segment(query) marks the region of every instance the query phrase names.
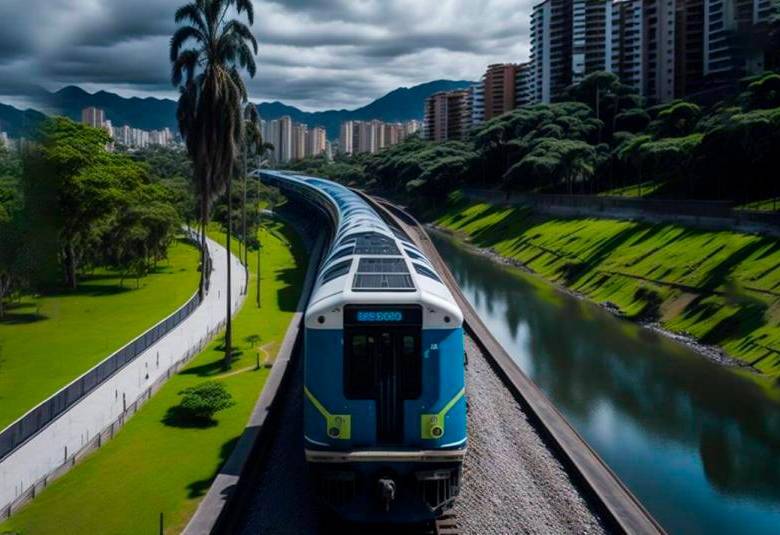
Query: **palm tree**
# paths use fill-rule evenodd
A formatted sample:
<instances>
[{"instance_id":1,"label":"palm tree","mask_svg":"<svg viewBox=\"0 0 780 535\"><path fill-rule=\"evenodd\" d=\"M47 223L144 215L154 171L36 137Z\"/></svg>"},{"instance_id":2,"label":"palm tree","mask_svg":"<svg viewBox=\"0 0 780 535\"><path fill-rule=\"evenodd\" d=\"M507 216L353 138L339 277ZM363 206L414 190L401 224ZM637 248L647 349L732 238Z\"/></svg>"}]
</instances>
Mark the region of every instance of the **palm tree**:
<instances>
[{"instance_id":1,"label":"palm tree","mask_svg":"<svg viewBox=\"0 0 780 535\"><path fill-rule=\"evenodd\" d=\"M246 210L247 192L248 166L248 160L250 149L253 155L257 154L262 144L262 136L260 126L260 118L256 106L251 102L246 105L244 112L244 140L243 147L244 151L243 160L244 167L243 186L242 209L242 230L244 253L243 260L245 269L248 269L247 225L247 214Z\"/></svg>"},{"instance_id":2,"label":"palm tree","mask_svg":"<svg viewBox=\"0 0 780 535\"><path fill-rule=\"evenodd\" d=\"M257 283L256 290L256 303L258 308L262 307L261 296L261 254L262 244L260 231L262 230L261 223L261 217L259 208L260 198L260 191L257 187L254 204L255 208L255 214L258 227ZM260 156L259 167L261 167L267 163L267 160L262 160L269 152L273 152L275 148L273 144L263 141L261 136L259 143L258 152Z\"/></svg>"},{"instance_id":3,"label":"palm tree","mask_svg":"<svg viewBox=\"0 0 780 535\"><path fill-rule=\"evenodd\" d=\"M170 57L172 64L172 84L180 90L177 114L179 128L193 163L194 184L200 205L202 257L202 266L206 266L205 247L205 234L212 204L216 198L227 190L228 206L227 244L230 251L231 227L230 184L243 136L242 104L247 101L247 92L239 70L246 70L252 78L256 71L254 56L257 52L257 42L248 27L237 19L227 19L233 9L240 15L245 12L250 26L253 22L253 6L251 0L195 0L176 10L175 20L180 26L172 36L170 44ZM229 367L232 354L231 295L231 261L227 254L227 308L225 346L225 366ZM205 268L201 268L201 296L205 290ZM191 47L183 48L189 42Z\"/></svg>"}]
</instances>

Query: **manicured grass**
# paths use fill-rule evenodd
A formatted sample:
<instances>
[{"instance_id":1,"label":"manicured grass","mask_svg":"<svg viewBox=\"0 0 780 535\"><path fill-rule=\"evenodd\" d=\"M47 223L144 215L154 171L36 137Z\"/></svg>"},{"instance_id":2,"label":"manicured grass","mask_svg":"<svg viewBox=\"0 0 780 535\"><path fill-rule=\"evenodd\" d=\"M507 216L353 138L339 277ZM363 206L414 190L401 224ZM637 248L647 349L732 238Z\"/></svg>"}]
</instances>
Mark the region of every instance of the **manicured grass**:
<instances>
[{"instance_id":1,"label":"manicured grass","mask_svg":"<svg viewBox=\"0 0 780 535\"><path fill-rule=\"evenodd\" d=\"M81 277L79 287L76 291L65 290L39 297L24 297L18 304L12 304L5 319L0 322L0 429L4 428L17 418L184 304L197 289L199 278L199 250L183 240L170 246L168 259L161 262L153 273L141 279L137 288L136 279L127 279L121 284L117 273L103 270Z\"/></svg>"},{"instance_id":2,"label":"manicured grass","mask_svg":"<svg viewBox=\"0 0 780 535\"><path fill-rule=\"evenodd\" d=\"M268 369L254 370L256 350L275 356L296 305L306 268L305 253L299 241L283 223L267 220L267 230L263 230L262 285L262 308L257 308L253 297L257 282L254 275L256 254L251 260L252 274L247 298L234 320L234 339L240 354L229 372L224 372L222 366L221 338L213 343L161 389L127 424L114 439L52 485L25 508L0 527L0 533L7 530L28 534L119 534L158 533L159 513L164 513L166 533L179 533L193 513L220 466L229 455L245 425L267 377ZM207 380L222 380L237 404L215 415L216 425L203 427L183 427L164 423L169 409L179 403L181 390ZM260 339L253 348L246 339L253 334ZM210 237L219 238L213 231Z\"/></svg>"},{"instance_id":3,"label":"manicured grass","mask_svg":"<svg viewBox=\"0 0 780 535\"><path fill-rule=\"evenodd\" d=\"M637 184L613 189L599 193L599 196L609 196L632 197L641 197L650 196L665 185L663 182L648 181L642 183L641 186Z\"/></svg>"},{"instance_id":4,"label":"manicured grass","mask_svg":"<svg viewBox=\"0 0 780 535\"><path fill-rule=\"evenodd\" d=\"M500 207L471 202L457 193L451 196L448 207L435 218L438 225L462 234L478 246L491 248L501 255L518 260L546 278L566 286L596 301L614 303L626 316L657 318L667 329L689 334L706 343L722 346L730 355L749 363L775 380L780 379L780 239L723 231L706 231L670 224L649 224L617 220L585 218L563 219L538 216L521 207Z\"/></svg>"},{"instance_id":5,"label":"manicured grass","mask_svg":"<svg viewBox=\"0 0 780 535\"><path fill-rule=\"evenodd\" d=\"M780 211L780 197L776 198L771 198L752 202L738 207L738 208L747 210L764 211Z\"/></svg>"}]
</instances>

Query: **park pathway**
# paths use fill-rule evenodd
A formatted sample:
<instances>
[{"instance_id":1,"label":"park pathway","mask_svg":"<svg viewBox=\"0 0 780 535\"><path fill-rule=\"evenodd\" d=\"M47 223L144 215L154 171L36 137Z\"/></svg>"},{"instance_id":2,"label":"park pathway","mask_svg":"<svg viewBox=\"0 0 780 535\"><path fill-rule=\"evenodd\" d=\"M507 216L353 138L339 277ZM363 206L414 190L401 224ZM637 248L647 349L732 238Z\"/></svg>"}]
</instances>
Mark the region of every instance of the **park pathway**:
<instances>
[{"instance_id":1,"label":"park pathway","mask_svg":"<svg viewBox=\"0 0 780 535\"><path fill-rule=\"evenodd\" d=\"M0 462L0 520L46 486L47 480L64 472L83 455L112 436L114 431L183 363L201 350L224 324L226 309L227 284L226 261L227 249L209 239L209 250L214 262L209 292L199 307L179 325L66 412ZM244 298L242 291L246 286L246 272L236 256L231 254L233 314L239 309Z\"/></svg>"}]
</instances>

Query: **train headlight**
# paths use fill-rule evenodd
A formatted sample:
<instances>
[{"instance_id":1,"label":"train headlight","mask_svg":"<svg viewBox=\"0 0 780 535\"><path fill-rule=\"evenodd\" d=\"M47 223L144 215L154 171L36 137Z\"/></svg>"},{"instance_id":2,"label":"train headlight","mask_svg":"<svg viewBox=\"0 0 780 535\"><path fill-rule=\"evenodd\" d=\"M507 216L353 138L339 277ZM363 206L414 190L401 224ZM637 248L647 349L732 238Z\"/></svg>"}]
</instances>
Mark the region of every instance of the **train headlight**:
<instances>
[{"instance_id":1,"label":"train headlight","mask_svg":"<svg viewBox=\"0 0 780 535\"><path fill-rule=\"evenodd\" d=\"M340 431L339 428L335 427L331 427L328 431L328 435L332 438L336 438L340 435Z\"/></svg>"},{"instance_id":2,"label":"train headlight","mask_svg":"<svg viewBox=\"0 0 780 535\"><path fill-rule=\"evenodd\" d=\"M440 438L443 434L443 430L440 426L436 425L432 427L430 431L432 436L436 438Z\"/></svg>"}]
</instances>

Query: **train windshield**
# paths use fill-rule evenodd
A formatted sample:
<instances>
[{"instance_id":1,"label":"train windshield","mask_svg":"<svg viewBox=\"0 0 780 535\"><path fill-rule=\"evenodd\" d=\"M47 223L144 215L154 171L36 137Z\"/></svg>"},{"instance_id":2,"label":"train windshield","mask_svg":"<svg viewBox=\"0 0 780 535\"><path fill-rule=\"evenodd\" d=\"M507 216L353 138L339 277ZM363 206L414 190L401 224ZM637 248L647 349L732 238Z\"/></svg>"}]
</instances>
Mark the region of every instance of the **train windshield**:
<instances>
[{"instance_id":1,"label":"train windshield","mask_svg":"<svg viewBox=\"0 0 780 535\"><path fill-rule=\"evenodd\" d=\"M344 378L345 394L348 399L370 399L376 401L377 425L377 439L383 443L396 443L403 440L403 401L420 398L422 383L421 333L420 311L416 309L392 310L368 309L345 310Z\"/></svg>"}]
</instances>

